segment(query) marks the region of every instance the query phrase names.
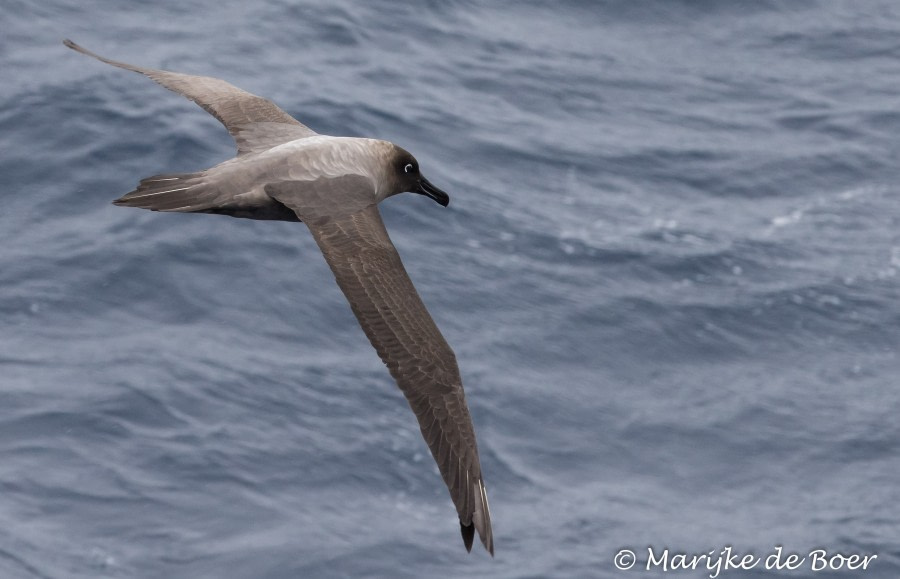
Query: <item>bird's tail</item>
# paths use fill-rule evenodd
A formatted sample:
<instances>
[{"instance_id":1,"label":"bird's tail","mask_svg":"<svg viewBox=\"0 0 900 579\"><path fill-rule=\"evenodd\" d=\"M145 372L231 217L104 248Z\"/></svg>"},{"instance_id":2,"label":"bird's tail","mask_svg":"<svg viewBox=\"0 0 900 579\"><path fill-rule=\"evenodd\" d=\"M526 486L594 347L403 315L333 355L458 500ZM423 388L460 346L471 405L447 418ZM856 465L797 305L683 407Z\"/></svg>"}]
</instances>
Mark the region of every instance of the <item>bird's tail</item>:
<instances>
[{"instance_id":1,"label":"bird's tail","mask_svg":"<svg viewBox=\"0 0 900 579\"><path fill-rule=\"evenodd\" d=\"M152 176L141 180L136 190L132 191L113 201L114 205L143 208L158 211L166 211L187 212L204 211L215 205L214 200L216 193L203 183L204 172L193 173L165 174Z\"/></svg>"}]
</instances>

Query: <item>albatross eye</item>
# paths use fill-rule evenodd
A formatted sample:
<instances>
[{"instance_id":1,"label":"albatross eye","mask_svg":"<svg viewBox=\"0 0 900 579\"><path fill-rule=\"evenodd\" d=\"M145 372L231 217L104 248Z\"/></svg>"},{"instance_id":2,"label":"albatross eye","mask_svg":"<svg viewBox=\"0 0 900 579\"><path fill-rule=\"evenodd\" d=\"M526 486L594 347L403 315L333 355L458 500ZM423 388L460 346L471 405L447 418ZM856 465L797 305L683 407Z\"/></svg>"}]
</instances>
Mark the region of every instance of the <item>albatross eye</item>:
<instances>
[{"instance_id":1,"label":"albatross eye","mask_svg":"<svg viewBox=\"0 0 900 579\"><path fill-rule=\"evenodd\" d=\"M414 168L413 164L409 163L404 166L404 171L405 173L409 173L413 171Z\"/></svg>"}]
</instances>

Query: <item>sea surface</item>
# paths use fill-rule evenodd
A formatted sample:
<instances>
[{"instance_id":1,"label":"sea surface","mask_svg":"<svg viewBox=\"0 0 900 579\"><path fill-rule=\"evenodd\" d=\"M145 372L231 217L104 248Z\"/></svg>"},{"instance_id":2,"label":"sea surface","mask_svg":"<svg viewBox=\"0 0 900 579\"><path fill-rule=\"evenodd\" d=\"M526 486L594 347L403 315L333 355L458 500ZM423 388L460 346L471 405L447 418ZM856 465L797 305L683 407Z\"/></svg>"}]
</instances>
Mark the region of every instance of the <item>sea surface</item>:
<instances>
[{"instance_id":1,"label":"sea surface","mask_svg":"<svg viewBox=\"0 0 900 579\"><path fill-rule=\"evenodd\" d=\"M0 578L625 578L900 578L900 3L893 1L576 1L227 1L1 0L0 25ZM147 66L220 77L273 101L321 134L388 138L413 152L431 181L452 195L448 210L417 195L398 195L381 205L388 228L417 288L458 357L476 430L493 513L497 557L463 549L454 509L407 404L367 341L304 225L126 209L109 204L151 174L202 170L234 155L234 145L221 125L194 104L133 73L104 65L64 48L65 36L108 57ZM792 552L798 568L766 568L780 546L782 565ZM750 569L727 569L746 554Z\"/></svg>"}]
</instances>

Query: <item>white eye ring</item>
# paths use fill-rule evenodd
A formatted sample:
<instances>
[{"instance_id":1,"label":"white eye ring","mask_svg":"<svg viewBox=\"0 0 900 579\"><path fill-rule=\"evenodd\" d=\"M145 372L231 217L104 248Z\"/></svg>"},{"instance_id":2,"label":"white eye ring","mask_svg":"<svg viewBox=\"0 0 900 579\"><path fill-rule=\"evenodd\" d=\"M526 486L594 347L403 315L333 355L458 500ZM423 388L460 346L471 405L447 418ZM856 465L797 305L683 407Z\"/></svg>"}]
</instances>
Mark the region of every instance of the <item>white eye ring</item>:
<instances>
[{"instance_id":1,"label":"white eye ring","mask_svg":"<svg viewBox=\"0 0 900 579\"><path fill-rule=\"evenodd\" d=\"M413 164L410 163L405 165L404 170L405 173L409 173L409 172L414 169Z\"/></svg>"}]
</instances>

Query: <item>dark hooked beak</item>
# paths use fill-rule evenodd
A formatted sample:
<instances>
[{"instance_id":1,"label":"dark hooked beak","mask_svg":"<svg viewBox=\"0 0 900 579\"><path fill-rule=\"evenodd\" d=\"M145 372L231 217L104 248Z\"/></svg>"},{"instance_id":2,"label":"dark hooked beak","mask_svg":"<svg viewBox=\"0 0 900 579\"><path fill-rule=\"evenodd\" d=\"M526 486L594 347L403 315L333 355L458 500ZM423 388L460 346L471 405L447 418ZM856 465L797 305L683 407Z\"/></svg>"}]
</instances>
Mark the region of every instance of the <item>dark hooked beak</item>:
<instances>
[{"instance_id":1,"label":"dark hooked beak","mask_svg":"<svg viewBox=\"0 0 900 579\"><path fill-rule=\"evenodd\" d=\"M415 192L425 195L432 199L444 207L448 206L450 200L449 195L436 187L423 177L421 177L419 181L419 187Z\"/></svg>"}]
</instances>

